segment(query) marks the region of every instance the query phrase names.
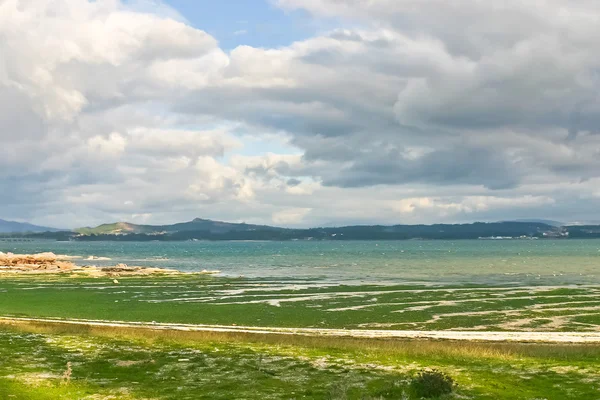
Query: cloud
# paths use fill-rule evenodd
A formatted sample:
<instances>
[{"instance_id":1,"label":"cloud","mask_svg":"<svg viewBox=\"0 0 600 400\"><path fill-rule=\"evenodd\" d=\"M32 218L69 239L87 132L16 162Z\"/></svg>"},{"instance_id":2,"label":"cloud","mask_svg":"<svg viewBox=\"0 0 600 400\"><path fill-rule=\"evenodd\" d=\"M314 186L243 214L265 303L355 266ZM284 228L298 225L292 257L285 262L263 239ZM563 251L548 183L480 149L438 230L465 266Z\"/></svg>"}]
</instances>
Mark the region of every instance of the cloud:
<instances>
[{"instance_id":1,"label":"cloud","mask_svg":"<svg viewBox=\"0 0 600 400\"><path fill-rule=\"evenodd\" d=\"M400 91L394 108L399 121L405 124L463 129L482 129L501 126L559 127L579 131L596 129L599 103L597 95L597 60L593 55L598 49L598 43L592 39L597 33L597 21L600 11L595 3L590 1L573 2L562 0L524 2L510 0L498 5L472 0L450 2L439 0L362 1L358 0L279 0L278 5L291 9L305 9L317 15L352 18L373 28L389 30L404 37L406 50L412 42L409 59L398 59L396 73L405 77L405 87ZM412 65L416 54L422 54L418 68L405 75L402 69Z\"/></svg>"},{"instance_id":2,"label":"cloud","mask_svg":"<svg viewBox=\"0 0 600 400\"><path fill-rule=\"evenodd\" d=\"M242 46L225 52L214 37L194 27L169 6L157 1L121 2L117 0L5 0L0 3L0 137L3 143L0 160L1 217L65 226L88 225L118 218L160 223L200 216L232 220L301 226L355 222L428 222L519 217L588 218L600 203L596 189L600 168L598 42L600 9L595 2L556 0L494 4L475 0L273 0L276 5L291 11L301 9L338 26L333 30L277 48ZM257 138L274 146L264 151L252 145Z\"/></svg>"},{"instance_id":3,"label":"cloud","mask_svg":"<svg viewBox=\"0 0 600 400\"><path fill-rule=\"evenodd\" d=\"M457 201L451 198L432 198L428 197L414 198L409 198L390 202L390 207L394 210L402 214L410 214L417 213L429 210L435 210L444 216L452 215L462 213L468 214L493 210L502 210L518 208L523 208L527 209L532 207L550 205L556 203L552 198L543 196L533 196L527 195L522 197L508 198L489 196L467 196Z\"/></svg>"},{"instance_id":4,"label":"cloud","mask_svg":"<svg viewBox=\"0 0 600 400\"><path fill-rule=\"evenodd\" d=\"M19 0L8 0L0 3L0 50L4 56L0 61L0 134L3 141L3 156L0 162L0 186L5 194L0 202L7 215L46 220L57 220L56 215L79 213L58 226L75 225L90 214L95 222L114 215L147 214L171 204L175 209L199 200L207 204L221 199L249 197L251 192L244 178L218 160L240 145L228 128L191 129L182 126L189 123L203 124L199 119L179 118L168 111L179 95L179 79L189 77L189 86L197 88L210 81L212 72L222 67L227 58L211 36L176 19L178 15L163 4L140 2L125 5L117 1L96 1L72 0L27 2ZM168 67L184 66L181 74L174 78L175 71ZM204 123L218 126L218 120Z\"/></svg>"},{"instance_id":5,"label":"cloud","mask_svg":"<svg viewBox=\"0 0 600 400\"><path fill-rule=\"evenodd\" d=\"M573 129L573 116L567 105L580 102L597 89L594 84L577 93L578 85L560 78L571 75L572 69L561 70L560 51L552 46L541 52L558 60L555 66L550 59L538 60L534 54L517 49L512 53L500 48L492 61L487 59L473 60L461 55L452 54L440 39L428 37L412 37L408 33L387 29L354 31L340 30L277 50L239 48L233 51L221 85L190 93L180 107L182 113L198 113L242 121L258 128L285 132L292 135L292 143L304 150L306 162L330 162L325 171L314 171L314 177L329 185L349 186L425 182L448 184L470 183L496 189L520 185L528 174L523 171L539 167L535 147L529 147L535 140L546 147L563 145L569 131ZM523 137L523 143L509 148L480 146L471 142L489 141L504 134ZM402 154L413 147L427 147L432 150L417 160L404 160ZM524 165L523 157L515 157L516 153L527 154L526 160L537 165ZM578 120L578 130L588 124L583 117ZM581 71L593 73L591 66L581 65ZM550 165L548 170L534 172L555 173L557 169ZM509 67L512 61L528 65ZM572 92L563 96L561 90L566 87ZM576 152L578 143L568 145ZM534 68L537 64L543 70L538 73Z\"/></svg>"},{"instance_id":6,"label":"cloud","mask_svg":"<svg viewBox=\"0 0 600 400\"><path fill-rule=\"evenodd\" d=\"M295 208L293 209L288 209L284 210L274 213L272 219L274 224L285 225L287 226L292 225L296 225L302 222L306 215L310 213L311 209L301 208Z\"/></svg>"}]
</instances>

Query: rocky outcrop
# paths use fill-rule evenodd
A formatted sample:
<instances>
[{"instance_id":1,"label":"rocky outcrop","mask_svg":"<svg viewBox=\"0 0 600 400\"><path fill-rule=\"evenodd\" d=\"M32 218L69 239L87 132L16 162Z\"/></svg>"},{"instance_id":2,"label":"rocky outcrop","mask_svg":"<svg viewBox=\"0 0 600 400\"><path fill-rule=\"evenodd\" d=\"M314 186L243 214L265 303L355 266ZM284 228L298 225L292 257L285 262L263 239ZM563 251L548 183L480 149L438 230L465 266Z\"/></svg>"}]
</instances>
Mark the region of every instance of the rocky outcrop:
<instances>
[{"instance_id":1,"label":"rocky outcrop","mask_svg":"<svg viewBox=\"0 0 600 400\"><path fill-rule=\"evenodd\" d=\"M142 276L153 275L180 275L185 274L179 271L169 269L128 266L124 264L119 264L109 267L85 266L76 265L71 260L79 257L64 256L51 253L29 254L22 254L4 253L0 252L0 276L9 274L18 275L64 274L80 275L96 277ZM218 273L218 271L203 271L202 273L207 274Z\"/></svg>"}]
</instances>

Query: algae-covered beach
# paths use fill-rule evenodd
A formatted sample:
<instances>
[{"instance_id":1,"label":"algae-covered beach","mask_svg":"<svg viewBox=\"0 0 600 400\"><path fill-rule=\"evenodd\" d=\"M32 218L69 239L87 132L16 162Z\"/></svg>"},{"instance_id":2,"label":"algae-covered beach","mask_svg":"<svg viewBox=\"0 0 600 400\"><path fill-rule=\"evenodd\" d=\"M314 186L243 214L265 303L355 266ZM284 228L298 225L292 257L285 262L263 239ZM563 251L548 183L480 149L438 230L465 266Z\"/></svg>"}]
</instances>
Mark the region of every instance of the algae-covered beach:
<instances>
[{"instance_id":1,"label":"algae-covered beach","mask_svg":"<svg viewBox=\"0 0 600 400\"><path fill-rule=\"evenodd\" d=\"M119 277L116 284L112 277L94 278L76 276L28 276L4 277L0 282L0 315L8 316L88 319L92 320L252 326L265 327L398 330L453 330L476 331L600 332L600 286L543 287L517 287L369 285L358 286L327 284L320 282L301 280L275 281L260 279L211 277L202 275L146 276Z\"/></svg>"},{"instance_id":2,"label":"algae-covered beach","mask_svg":"<svg viewBox=\"0 0 600 400\"><path fill-rule=\"evenodd\" d=\"M115 269L115 257L105 257L106 269L81 265L101 261L99 257L56 256L50 263L47 255L34 257L11 254L12 267L6 266L0 278L0 336L2 359L0 366L0 394L24 398L227 399L231 398L384 399L417 399L410 383L419 372L434 368L450 375L456 382L454 393L443 398L500 399L593 399L600 387L600 285L575 282L508 283L406 282L383 280L338 282L317 277L237 277L198 273L182 273L172 269L131 267Z\"/></svg>"}]
</instances>

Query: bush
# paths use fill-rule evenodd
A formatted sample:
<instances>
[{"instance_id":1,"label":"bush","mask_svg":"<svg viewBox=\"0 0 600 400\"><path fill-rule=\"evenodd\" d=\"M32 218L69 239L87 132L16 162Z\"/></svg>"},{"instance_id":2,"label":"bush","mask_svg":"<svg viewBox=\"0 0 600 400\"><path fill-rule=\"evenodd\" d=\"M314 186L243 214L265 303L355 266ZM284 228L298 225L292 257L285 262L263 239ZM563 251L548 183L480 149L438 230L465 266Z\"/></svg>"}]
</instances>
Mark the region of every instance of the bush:
<instances>
[{"instance_id":1,"label":"bush","mask_svg":"<svg viewBox=\"0 0 600 400\"><path fill-rule=\"evenodd\" d=\"M420 372L416 377L414 377L411 382L411 386L414 392L418 397L433 398L452 393L455 384L454 380L446 374L437 370L428 370Z\"/></svg>"}]
</instances>

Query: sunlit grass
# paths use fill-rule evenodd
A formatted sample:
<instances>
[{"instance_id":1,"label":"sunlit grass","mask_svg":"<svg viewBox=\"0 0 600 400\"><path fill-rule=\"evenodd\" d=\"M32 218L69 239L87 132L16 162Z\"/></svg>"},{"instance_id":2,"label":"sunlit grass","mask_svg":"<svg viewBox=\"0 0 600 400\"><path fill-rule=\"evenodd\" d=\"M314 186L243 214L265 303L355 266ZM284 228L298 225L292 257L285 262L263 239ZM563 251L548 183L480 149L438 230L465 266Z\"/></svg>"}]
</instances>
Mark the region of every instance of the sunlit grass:
<instances>
[{"instance_id":1,"label":"sunlit grass","mask_svg":"<svg viewBox=\"0 0 600 400\"><path fill-rule=\"evenodd\" d=\"M350 399L386 398L385 393L405 393L410 399L409 386L410 377L425 368L437 368L451 375L459 384L457 393L461 398L486 399L527 399L542 398L579 399L590 398L600 387L599 373L600 345L569 345L504 343L480 343L449 341L361 339L237 333L159 331L137 328L96 327L41 323L19 323L18 326L0 326L0 383L9 382L0 393L16 393L19 398L82 398L91 393L135 399L139 398L178 399L212 398L285 399L299 398L326 399L341 388L347 390L346 397ZM73 362L72 383L66 387L60 378L64 373L67 362ZM34 383L28 378L37 374L58 377Z\"/></svg>"},{"instance_id":2,"label":"sunlit grass","mask_svg":"<svg viewBox=\"0 0 600 400\"><path fill-rule=\"evenodd\" d=\"M567 363L571 360L590 359L600 359L600 344L555 344L533 343L457 341L449 340L356 338L290 335L232 332L158 330L130 327L122 327L79 325L39 322L16 322L6 323L0 322L0 326L11 326L22 331L42 334L81 335L142 341L147 344L167 342L181 343L189 345L200 342L208 342L251 343L269 346L284 346L301 347L306 349L351 350L359 351L364 355L384 357L390 356L411 358L425 356L446 359L476 358L480 359L521 360L525 357L550 359Z\"/></svg>"}]
</instances>

